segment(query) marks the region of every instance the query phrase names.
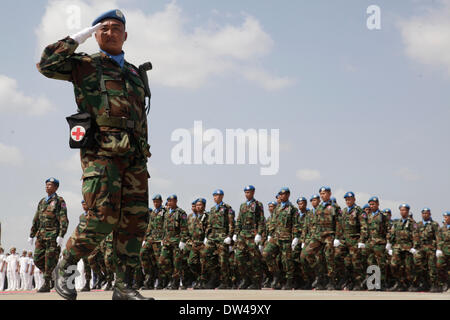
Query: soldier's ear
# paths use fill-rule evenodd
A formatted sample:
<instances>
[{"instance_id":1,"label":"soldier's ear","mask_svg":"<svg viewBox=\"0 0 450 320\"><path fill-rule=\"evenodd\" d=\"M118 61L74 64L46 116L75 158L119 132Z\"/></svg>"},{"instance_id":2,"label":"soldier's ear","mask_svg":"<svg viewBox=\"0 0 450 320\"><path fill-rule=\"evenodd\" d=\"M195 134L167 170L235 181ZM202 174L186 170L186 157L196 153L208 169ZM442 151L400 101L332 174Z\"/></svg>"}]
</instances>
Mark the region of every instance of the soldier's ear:
<instances>
[{"instance_id":1,"label":"soldier's ear","mask_svg":"<svg viewBox=\"0 0 450 320\"><path fill-rule=\"evenodd\" d=\"M124 37L124 43L127 39L127 35L128 36L127 32L125 32Z\"/></svg>"}]
</instances>

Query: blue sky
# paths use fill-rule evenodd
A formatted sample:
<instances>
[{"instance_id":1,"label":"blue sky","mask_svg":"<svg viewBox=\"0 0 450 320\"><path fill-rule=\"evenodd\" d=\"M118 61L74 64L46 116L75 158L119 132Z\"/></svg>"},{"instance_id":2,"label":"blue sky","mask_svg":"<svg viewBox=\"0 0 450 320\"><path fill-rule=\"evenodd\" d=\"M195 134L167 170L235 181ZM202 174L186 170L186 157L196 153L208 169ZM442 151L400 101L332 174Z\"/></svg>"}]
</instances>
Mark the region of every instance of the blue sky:
<instances>
[{"instance_id":1,"label":"blue sky","mask_svg":"<svg viewBox=\"0 0 450 320\"><path fill-rule=\"evenodd\" d=\"M449 147L449 98L450 45L445 39L450 38L450 1L444 1L175 1L20 1L3 3L3 12L8 12L0 22L3 44L0 53L0 113L0 171L5 182L0 186L4 206L1 214L3 245L27 249L26 240L37 203L45 195L44 181L52 175L62 180L59 192L68 202L71 234L81 212L80 171L76 153L68 148L68 132L65 117L76 112L71 84L44 78L35 68L43 47L77 31L66 29L64 8L70 5L80 5L82 26L86 27L100 10L120 7L128 18L129 39L124 48L128 60L137 65L150 59L156 69L150 74L153 97L150 117L152 156L149 164L151 193L178 193L181 207L187 210L192 199L202 196L212 205L211 192L217 188L225 189L225 200L236 209L243 200L243 187L251 183L257 187L256 198L267 204L281 187L289 186L293 193L291 200L316 193L322 184L331 186L341 205L345 191L354 190L361 205L372 195L380 196L382 209L389 206L398 217L398 203L409 202L416 219L420 219L420 209L429 206L436 221L442 222L442 212L449 209L447 195L450 188ZM202 120L205 129L280 129L280 170L276 176L260 176L258 166L175 166L169 156L175 143L170 140L171 133L178 128L192 129L195 120ZM381 30L369 31L366 26L366 8L374 3L381 8ZM89 39L78 51L96 52L95 40Z\"/></svg>"}]
</instances>

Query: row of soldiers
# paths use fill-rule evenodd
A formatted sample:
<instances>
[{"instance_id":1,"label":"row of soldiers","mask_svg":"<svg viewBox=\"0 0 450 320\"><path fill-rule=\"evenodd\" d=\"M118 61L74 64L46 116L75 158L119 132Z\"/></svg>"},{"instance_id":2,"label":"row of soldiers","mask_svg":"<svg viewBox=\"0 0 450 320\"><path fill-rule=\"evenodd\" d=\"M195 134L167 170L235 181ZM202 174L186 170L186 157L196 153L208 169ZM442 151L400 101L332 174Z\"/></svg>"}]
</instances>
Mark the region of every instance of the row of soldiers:
<instances>
[{"instance_id":1,"label":"row of soldiers","mask_svg":"<svg viewBox=\"0 0 450 320\"><path fill-rule=\"evenodd\" d=\"M366 290L367 266L375 265L380 268L380 286L372 286L370 290L411 291L425 291L440 292L448 288L450 225L450 212L444 214L445 222L442 228L432 219L430 208L424 208L421 222L416 223L410 214L410 207L406 203L400 206L401 219L391 221L391 210L379 210L379 199L373 196L363 208L356 205L355 193L349 192L344 196L347 207L341 209L333 198L329 187L322 187L317 195L310 197L311 209L307 208L307 198L299 197L296 208L289 200L291 191L287 188L281 189L277 196L277 202L269 203L270 216L265 220L263 204L254 198L255 189L252 185L244 189L246 200L240 207L237 217L231 206L223 202L224 193L221 189L214 192L214 206L206 213L206 200L201 198L192 202L192 213L187 215L185 211L177 206L177 195L169 196L164 207L161 195L153 197L154 208L150 213L148 228L141 251L142 270L137 270L134 284L136 288L149 289L187 289L255 289L268 288L289 290L293 289Z\"/></svg>"}]
</instances>

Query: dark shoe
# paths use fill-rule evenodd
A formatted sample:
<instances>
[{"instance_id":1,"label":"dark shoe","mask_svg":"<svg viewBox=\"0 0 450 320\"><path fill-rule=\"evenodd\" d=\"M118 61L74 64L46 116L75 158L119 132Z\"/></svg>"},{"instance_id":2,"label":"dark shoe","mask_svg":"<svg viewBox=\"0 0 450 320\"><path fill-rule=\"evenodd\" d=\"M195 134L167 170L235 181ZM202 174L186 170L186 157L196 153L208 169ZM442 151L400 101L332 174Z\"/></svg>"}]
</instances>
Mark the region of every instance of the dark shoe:
<instances>
[{"instance_id":1,"label":"dark shoe","mask_svg":"<svg viewBox=\"0 0 450 320\"><path fill-rule=\"evenodd\" d=\"M251 284L249 280L247 279L249 278L244 278L239 285L238 289L241 290L246 290Z\"/></svg>"},{"instance_id":2,"label":"dark shoe","mask_svg":"<svg viewBox=\"0 0 450 320\"><path fill-rule=\"evenodd\" d=\"M212 290L214 290L216 287L217 278L215 277L211 277L207 284L205 285L205 289Z\"/></svg>"},{"instance_id":3,"label":"dark shoe","mask_svg":"<svg viewBox=\"0 0 450 320\"><path fill-rule=\"evenodd\" d=\"M415 285L413 284L408 288L408 292L419 292L419 288Z\"/></svg>"},{"instance_id":4,"label":"dark shoe","mask_svg":"<svg viewBox=\"0 0 450 320\"><path fill-rule=\"evenodd\" d=\"M86 281L86 282L85 286L81 289L81 292L89 292L91 291L90 286L90 281Z\"/></svg>"},{"instance_id":5,"label":"dark shoe","mask_svg":"<svg viewBox=\"0 0 450 320\"><path fill-rule=\"evenodd\" d=\"M430 292L433 293L438 293L442 292L442 288L438 286L435 284L434 283L431 287Z\"/></svg>"},{"instance_id":6,"label":"dark shoe","mask_svg":"<svg viewBox=\"0 0 450 320\"><path fill-rule=\"evenodd\" d=\"M261 290L261 288L260 281L258 280L254 280L252 284L248 287L247 286L247 290Z\"/></svg>"},{"instance_id":7,"label":"dark shoe","mask_svg":"<svg viewBox=\"0 0 450 320\"><path fill-rule=\"evenodd\" d=\"M270 288L271 281L269 277L266 277L266 278L263 284L263 288Z\"/></svg>"},{"instance_id":8,"label":"dark shoe","mask_svg":"<svg viewBox=\"0 0 450 320\"><path fill-rule=\"evenodd\" d=\"M288 279L282 288L282 290L291 290L293 289L292 280L293 279Z\"/></svg>"},{"instance_id":9,"label":"dark shoe","mask_svg":"<svg viewBox=\"0 0 450 320\"><path fill-rule=\"evenodd\" d=\"M396 281L394 285L387 290L387 291L392 292L398 291L398 290L400 287L400 285L398 281Z\"/></svg>"},{"instance_id":10,"label":"dark shoe","mask_svg":"<svg viewBox=\"0 0 450 320\"><path fill-rule=\"evenodd\" d=\"M110 280L107 284L107 285L104 290L105 291L112 291L112 283Z\"/></svg>"},{"instance_id":11,"label":"dark shoe","mask_svg":"<svg viewBox=\"0 0 450 320\"><path fill-rule=\"evenodd\" d=\"M217 288L219 290L229 290L230 288L230 287L226 282L222 282Z\"/></svg>"},{"instance_id":12,"label":"dark shoe","mask_svg":"<svg viewBox=\"0 0 450 320\"><path fill-rule=\"evenodd\" d=\"M40 293L49 293L51 289L50 288L50 281L45 281L45 282L42 286L37 292Z\"/></svg>"},{"instance_id":13,"label":"dark shoe","mask_svg":"<svg viewBox=\"0 0 450 320\"><path fill-rule=\"evenodd\" d=\"M165 289L167 284L166 285L166 280L164 279L158 279L158 284L156 288L156 290L161 290Z\"/></svg>"},{"instance_id":14,"label":"dark shoe","mask_svg":"<svg viewBox=\"0 0 450 320\"><path fill-rule=\"evenodd\" d=\"M326 288L328 291L332 291L337 290L333 280L329 280L328 285L327 283Z\"/></svg>"},{"instance_id":15,"label":"dark shoe","mask_svg":"<svg viewBox=\"0 0 450 320\"><path fill-rule=\"evenodd\" d=\"M65 261L65 266L69 266L72 264L63 260L57 264L54 272L55 276L55 288L57 293L62 297L67 300L76 300L77 296L76 290L72 283L73 288L69 288L67 285L67 281L72 279L72 274L66 270L64 270L62 266Z\"/></svg>"},{"instance_id":16,"label":"dark shoe","mask_svg":"<svg viewBox=\"0 0 450 320\"><path fill-rule=\"evenodd\" d=\"M179 290L179 279L174 279L169 285L167 288L167 290Z\"/></svg>"},{"instance_id":17,"label":"dark shoe","mask_svg":"<svg viewBox=\"0 0 450 320\"><path fill-rule=\"evenodd\" d=\"M196 281L196 282L193 288L195 290L203 290L204 288L204 286L203 281L200 280Z\"/></svg>"},{"instance_id":18,"label":"dark shoe","mask_svg":"<svg viewBox=\"0 0 450 320\"><path fill-rule=\"evenodd\" d=\"M131 289L125 288L122 290L117 287L115 287L112 298L112 300L156 300L153 298L147 298L142 296L138 291Z\"/></svg>"},{"instance_id":19,"label":"dark shoe","mask_svg":"<svg viewBox=\"0 0 450 320\"><path fill-rule=\"evenodd\" d=\"M271 284L271 288L276 290L280 290L281 289L280 280L280 272L279 272L274 275L274 278Z\"/></svg>"}]
</instances>

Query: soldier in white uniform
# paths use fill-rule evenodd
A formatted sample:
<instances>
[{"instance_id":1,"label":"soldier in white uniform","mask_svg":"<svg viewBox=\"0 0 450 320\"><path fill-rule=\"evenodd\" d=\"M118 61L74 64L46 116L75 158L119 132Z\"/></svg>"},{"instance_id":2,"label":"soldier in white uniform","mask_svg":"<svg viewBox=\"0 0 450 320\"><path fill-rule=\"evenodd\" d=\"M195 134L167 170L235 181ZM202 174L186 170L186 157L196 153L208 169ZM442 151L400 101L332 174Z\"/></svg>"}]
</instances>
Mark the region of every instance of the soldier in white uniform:
<instances>
[{"instance_id":1,"label":"soldier in white uniform","mask_svg":"<svg viewBox=\"0 0 450 320\"><path fill-rule=\"evenodd\" d=\"M0 247L0 292L4 290L5 283L6 267L6 257L4 253L4 249Z\"/></svg>"},{"instance_id":2,"label":"soldier in white uniform","mask_svg":"<svg viewBox=\"0 0 450 320\"><path fill-rule=\"evenodd\" d=\"M19 259L19 265L20 283L20 287L19 287L22 291L26 290L28 279L27 275L29 270L28 271L29 265L29 260L27 255L27 251L23 251L22 255Z\"/></svg>"},{"instance_id":3,"label":"soldier in white uniform","mask_svg":"<svg viewBox=\"0 0 450 320\"><path fill-rule=\"evenodd\" d=\"M7 266L8 287L7 291L15 291L19 290L19 284L20 280L19 275L19 256L16 252L16 248L12 247L10 251L11 254L6 258Z\"/></svg>"}]
</instances>

